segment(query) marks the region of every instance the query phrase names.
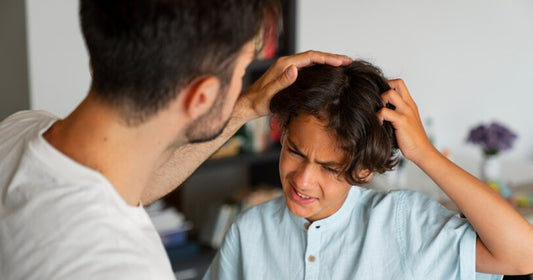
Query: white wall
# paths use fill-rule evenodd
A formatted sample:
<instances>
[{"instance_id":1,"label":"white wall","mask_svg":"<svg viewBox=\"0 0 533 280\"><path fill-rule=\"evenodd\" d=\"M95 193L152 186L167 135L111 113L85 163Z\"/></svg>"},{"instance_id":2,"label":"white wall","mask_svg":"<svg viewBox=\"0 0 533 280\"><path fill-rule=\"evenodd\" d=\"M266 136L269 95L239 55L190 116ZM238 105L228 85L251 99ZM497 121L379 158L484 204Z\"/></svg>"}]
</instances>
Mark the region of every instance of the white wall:
<instances>
[{"instance_id":1,"label":"white wall","mask_svg":"<svg viewBox=\"0 0 533 280\"><path fill-rule=\"evenodd\" d=\"M77 104L83 99L88 91L90 83L89 60L79 26L78 1L52 0L26 0L26 12L29 66L30 72L30 105L32 109L42 109L47 110L61 117L65 116L72 111Z\"/></svg>"},{"instance_id":2,"label":"white wall","mask_svg":"<svg viewBox=\"0 0 533 280\"><path fill-rule=\"evenodd\" d=\"M374 0L303 0L298 2L297 47L299 51L313 49L335 52L366 59L381 67L388 77L400 77L404 79L418 104L423 118L432 117L438 147L451 149L452 153L480 155L475 146L465 145L465 138L469 129L480 122L498 120L506 124L519 134L515 148L503 157L533 159L533 55L533 1L527 0L504 1L500 0L463 0L441 1L413 0L396 1Z\"/></svg>"}]
</instances>

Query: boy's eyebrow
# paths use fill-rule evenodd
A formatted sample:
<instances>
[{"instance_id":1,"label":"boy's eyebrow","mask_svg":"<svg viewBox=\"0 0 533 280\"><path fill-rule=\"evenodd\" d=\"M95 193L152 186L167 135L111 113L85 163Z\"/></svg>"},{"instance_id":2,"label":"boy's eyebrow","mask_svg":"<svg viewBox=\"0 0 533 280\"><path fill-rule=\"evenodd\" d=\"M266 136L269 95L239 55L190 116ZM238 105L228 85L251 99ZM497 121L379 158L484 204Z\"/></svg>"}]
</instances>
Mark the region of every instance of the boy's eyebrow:
<instances>
[{"instance_id":1,"label":"boy's eyebrow","mask_svg":"<svg viewBox=\"0 0 533 280\"><path fill-rule=\"evenodd\" d=\"M315 160L315 163L319 164L323 166L330 167L339 167L342 165L338 163L333 161L323 161ZM307 157L304 153L300 151L295 143L288 137L287 136L287 140L290 147L291 145L291 149L295 150L297 153L307 158Z\"/></svg>"}]
</instances>

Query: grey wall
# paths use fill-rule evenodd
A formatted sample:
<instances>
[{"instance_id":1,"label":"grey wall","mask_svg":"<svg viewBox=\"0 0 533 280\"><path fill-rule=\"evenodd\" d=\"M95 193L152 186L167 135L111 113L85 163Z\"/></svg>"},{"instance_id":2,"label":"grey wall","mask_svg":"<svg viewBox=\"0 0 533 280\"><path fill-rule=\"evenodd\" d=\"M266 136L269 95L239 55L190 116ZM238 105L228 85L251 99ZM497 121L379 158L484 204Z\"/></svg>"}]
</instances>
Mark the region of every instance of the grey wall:
<instances>
[{"instance_id":1,"label":"grey wall","mask_svg":"<svg viewBox=\"0 0 533 280\"><path fill-rule=\"evenodd\" d=\"M0 3L0 120L17 111L29 108L29 94L27 60L25 12L25 1L17 0L2 0Z\"/></svg>"},{"instance_id":2,"label":"grey wall","mask_svg":"<svg viewBox=\"0 0 533 280\"><path fill-rule=\"evenodd\" d=\"M43 109L51 112L60 117L66 117L86 95L89 89L90 83L89 60L80 29L78 11L79 1L73 0L25 0L26 5L28 44L28 55L30 62L30 105L32 109Z\"/></svg>"}]
</instances>

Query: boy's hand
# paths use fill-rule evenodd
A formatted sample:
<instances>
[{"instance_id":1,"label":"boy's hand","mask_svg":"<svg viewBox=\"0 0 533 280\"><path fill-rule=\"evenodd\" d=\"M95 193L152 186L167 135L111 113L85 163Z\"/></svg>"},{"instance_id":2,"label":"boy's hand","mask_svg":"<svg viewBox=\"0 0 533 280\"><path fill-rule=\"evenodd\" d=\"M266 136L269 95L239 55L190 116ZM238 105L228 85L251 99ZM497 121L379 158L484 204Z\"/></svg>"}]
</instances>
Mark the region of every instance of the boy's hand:
<instances>
[{"instance_id":1,"label":"boy's hand","mask_svg":"<svg viewBox=\"0 0 533 280\"><path fill-rule=\"evenodd\" d=\"M392 89L382 94L382 99L385 104L389 103L395 106L395 110L384 107L378 112L378 116L381 121L389 121L394 127L398 144L403 156L417 164L424 158L427 153L436 151L426 134L421 120L419 114L417 106L410 94L403 80L399 79L388 81Z\"/></svg>"},{"instance_id":2,"label":"boy's hand","mask_svg":"<svg viewBox=\"0 0 533 280\"><path fill-rule=\"evenodd\" d=\"M478 235L475 247L476 252L475 259L477 272L516 275L530 274L533 270L533 228L530 223L513 208L504 198L481 181L441 155L433 146L426 135L415 103L411 97L403 81L398 79L388 82L393 89L384 93L382 97L384 103L391 103L396 109L382 108L377 114L382 121L390 121L394 127L398 143L404 156L412 161L438 185L452 200L466 217Z\"/></svg>"},{"instance_id":3,"label":"boy's hand","mask_svg":"<svg viewBox=\"0 0 533 280\"><path fill-rule=\"evenodd\" d=\"M328 64L334 66L349 65L353 60L345 55L334 54L316 51L308 51L289 56L281 57L256 81L247 89L240 96L235 106L233 116L240 119L244 122L270 114L269 108L270 100L276 93L292 84L297 79L298 69L315 64Z\"/></svg>"}]
</instances>

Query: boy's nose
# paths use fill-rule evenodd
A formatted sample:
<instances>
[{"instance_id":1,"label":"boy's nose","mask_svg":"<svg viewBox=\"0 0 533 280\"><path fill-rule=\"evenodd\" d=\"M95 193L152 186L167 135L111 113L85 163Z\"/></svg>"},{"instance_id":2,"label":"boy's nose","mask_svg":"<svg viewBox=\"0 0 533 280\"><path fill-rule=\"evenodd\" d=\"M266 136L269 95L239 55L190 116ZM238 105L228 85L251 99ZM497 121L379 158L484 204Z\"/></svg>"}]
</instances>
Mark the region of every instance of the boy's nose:
<instances>
[{"instance_id":1,"label":"boy's nose","mask_svg":"<svg viewBox=\"0 0 533 280\"><path fill-rule=\"evenodd\" d=\"M300 188L305 188L309 186L312 180L313 176L313 168L311 165L307 164L301 164L295 173L294 180L295 184Z\"/></svg>"}]
</instances>

